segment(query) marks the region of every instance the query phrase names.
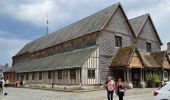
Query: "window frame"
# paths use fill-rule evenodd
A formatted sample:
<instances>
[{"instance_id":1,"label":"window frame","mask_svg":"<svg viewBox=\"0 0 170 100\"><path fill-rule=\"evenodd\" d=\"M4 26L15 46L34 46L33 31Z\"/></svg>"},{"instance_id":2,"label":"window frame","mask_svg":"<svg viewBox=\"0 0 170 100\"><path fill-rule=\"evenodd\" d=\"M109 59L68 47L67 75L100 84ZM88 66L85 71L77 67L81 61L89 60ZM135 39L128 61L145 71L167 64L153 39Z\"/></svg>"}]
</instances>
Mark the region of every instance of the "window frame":
<instances>
[{"instance_id":1,"label":"window frame","mask_svg":"<svg viewBox=\"0 0 170 100\"><path fill-rule=\"evenodd\" d=\"M32 72L32 80L36 79L35 78L35 74L36 73Z\"/></svg>"},{"instance_id":2,"label":"window frame","mask_svg":"<svg viewBox=\"0 0 170 100\"><path fill-rule=\"evenodd\" d=\"M52 71L48 71L47 73L48 75L47 74L48 79L52 79Z\"/></svg>"},{"instance_id":3,"label":"window frame","mask_svg":"<svg viewBox=\"0 0 170 100\"><path fill-rule=\"evenodd\" d=\"M87 74L88 79L95 79L95 69L88 69Z\"/></svg>"},{"instance_id":4,"label":"window frame","mask_svg":"<svg viewBox=\"0 0 170 100\"><path fill-rule=\"evenodd\" d=\"M26 73L26 80L29 80L29 73Z\"/></svg>"},{"instance_id":5,"label":"window frame","mask_svg":"<svg viewBox=\"0 0 170 100\"><path fill-rule=\"evenodd\" d=\"M58 75L58 79L62 79L62 77L63 71L61 70L59 70L57 71Z\"/></svg>"},{"instance_id":6,"label":"window frame","mask_svg":"<svg viewBox=\"0 0 170 100\"><path fill-rule=\"evenodd\" d=\"M119 36L115 35L115 47L122 47L122 36Z\"/></svg>"},{"instance_id":7,"label":"window frame","mask_svg":"<svg viewBox=\"0 0 170 100\"><path fill-rule=\"evenodd\" d=\"M43 76L41 71L40 73L39 71L39 80L42 80L42 76Z\"/></svg>"},{"instance_id":8,"label":"window frame","mask_svg":"<svg viewBox=\"0 0 170 100\"><path fill-rule=\"evenodd\" d=\"M146 48L147 52L151 52L152 50L152 46L151 42L146 42Z\"/></svg>"},{"instance_id":9,"label":"window frame","mask_svg":"<svg viewBox=\"0 0 170 100\"><path fill-rule=\"evenodd\" d=\"M76 69L71 69L69 70L70 72L70 79L76 79Z\"/></svg>"}]
</instances>

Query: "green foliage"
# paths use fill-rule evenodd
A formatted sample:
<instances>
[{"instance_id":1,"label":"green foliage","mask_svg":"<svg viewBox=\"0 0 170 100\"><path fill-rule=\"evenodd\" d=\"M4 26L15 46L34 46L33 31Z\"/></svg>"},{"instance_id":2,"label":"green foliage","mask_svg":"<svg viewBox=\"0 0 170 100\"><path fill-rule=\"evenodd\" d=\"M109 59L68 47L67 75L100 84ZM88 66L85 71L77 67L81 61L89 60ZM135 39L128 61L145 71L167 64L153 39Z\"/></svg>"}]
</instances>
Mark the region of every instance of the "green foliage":
<instances>
[{"instance_id":1,"label":"green foliage","mask_svg":"<svg viewBox=\"0 0 170 100\"><path fill-rule=\"evenodd\" d=\"M147 72L146 77L147 82L151 82L156 83L160 82L160 76L157 74L155 73L151 74L153 73L148 73Z\"/></svg>"}]
</instances>

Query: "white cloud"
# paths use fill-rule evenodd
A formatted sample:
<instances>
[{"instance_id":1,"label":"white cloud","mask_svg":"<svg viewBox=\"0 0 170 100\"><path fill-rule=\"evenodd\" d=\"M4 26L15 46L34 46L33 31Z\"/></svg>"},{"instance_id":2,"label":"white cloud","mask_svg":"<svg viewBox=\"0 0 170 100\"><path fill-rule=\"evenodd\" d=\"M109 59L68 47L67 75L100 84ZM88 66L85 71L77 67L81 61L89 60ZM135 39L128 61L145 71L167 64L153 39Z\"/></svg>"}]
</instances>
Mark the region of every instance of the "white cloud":
<instances>
[{"instance_id":1,"label":"white cloud","mask_svg":"<svg viewBox=\"0 0 170 100\"><path fill-rule=\"evenodd\" d=\"M55 31L62 27L80 19L96 12L97 11L115 3L119 1L119 0L114 1L110 0L24 0L26 1L21 3L16 0L15 3L7 0L0 2L0 6L4 9L0 9L0 13L4 13L10 16L12 16L18 20L31 23L38 26L43 27L45 26L46 19L46 15L47 11L49 15L49 22L51 31ZM150 13L153 20L162 40L164 44L163 49L166 49L166 44L170 39L170 30L169 26L170 22L170 1L168 0L127 0L129 1L124 0L120 0L124 9L125 9L125 12L129 18L135 17L146 13ZM0 54L0 63L7 61L11 61L11 57L17 53L20 49L27 41L28 40L7 39L3 37L0 37L0 52L4 52ZM5 34L2 34L0 36L2 36ZM0 32L1 33L1 29Z\"/></svg>"},{"instance_id":2,"label":"white cloud","mask_svg":"<svg viewBox=\"0 0 170 100\"><path fill-rule=\"evenodd\" d=\"M68 0L40 0L32 1L32 0L28 3L9 4L5 2L4 10L0 10L2 12L10 15L15 17L18 20L29 22L39 26L45 26L46 20L46 14L48 11L49 19L49 24L51 28L55 28L55 29L52 30L56 30L56 26L57 27L61 27L60 28L66 25L70 24L75 21L82 18L83 17L85 17L109 5L114 4L112 1L108 0L100 0L100 3L99 0ZM101 5L98 5L99 4Z\"/></svg>"},{"instance_id":3,"label":"white cloud","mask_svg":"<svg viewBox=\"0 0 170 100\"><path fill-rule=\"evenodd\" d=\"M11 57L15 55L18 51L19 50L29 41L27 40L22 40L12 39L8 39L0 37L0 53L1 51L0 56L0 64L9 63L11 64L12 60L11 61ZM10 62L5 62L8 61Z\"/></svg>"}]
</instances>

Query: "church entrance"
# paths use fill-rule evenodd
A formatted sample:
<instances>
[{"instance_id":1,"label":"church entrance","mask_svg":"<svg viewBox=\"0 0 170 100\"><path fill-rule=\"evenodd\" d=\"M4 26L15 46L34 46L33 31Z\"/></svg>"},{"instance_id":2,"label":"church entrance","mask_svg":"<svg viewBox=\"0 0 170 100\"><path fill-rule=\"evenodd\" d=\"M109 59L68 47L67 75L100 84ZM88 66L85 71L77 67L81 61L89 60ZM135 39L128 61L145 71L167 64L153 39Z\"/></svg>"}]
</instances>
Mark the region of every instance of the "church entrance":
<instances>
[{"instance_id":1,"label":"church entrance","mask_svg":"<svg viewBox=\"0 0 170 100\"><path fill-rule=\"evenodd\" d=\"M121 69L113 69L112 72L113 78L116 82L117 81L119 77L120 79L121 77L122 81L125 81L124 74L124 69L122 68L123 69L119 68Z\"/></svg>"}]
</instances>

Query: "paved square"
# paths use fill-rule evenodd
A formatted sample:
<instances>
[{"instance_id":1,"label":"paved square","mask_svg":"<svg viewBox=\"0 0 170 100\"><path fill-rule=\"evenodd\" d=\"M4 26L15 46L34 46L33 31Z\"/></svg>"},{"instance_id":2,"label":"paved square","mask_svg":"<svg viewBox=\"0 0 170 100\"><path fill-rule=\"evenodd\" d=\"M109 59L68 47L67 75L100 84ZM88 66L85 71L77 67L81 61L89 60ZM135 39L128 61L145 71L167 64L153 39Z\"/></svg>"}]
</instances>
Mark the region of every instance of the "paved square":
<instances>
[{"instance_id":1,"label":"paved square","mask_svg":"<svg viewBox=\"0 0 170 100\"><path fill-rule=\"evenodd\" d=\"M82 92L78 93L57 91L41 90L34 89L20 88L10 88L10 87L6 89L8 93L8 96L0 95L0 100L107 100L106 95L106 91L104 90L88 92ZM152 88L147 88L143 89L137 88L139 89L133 89L127 90L127 93L125 97L125 100L153 100L153 95L152 91L156 89ZM118 98L114 93L114 100L118 100Z\"/></svg>"}]
</instances>

